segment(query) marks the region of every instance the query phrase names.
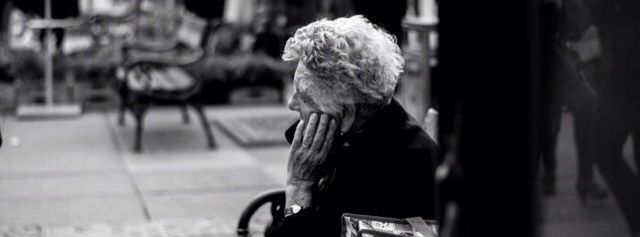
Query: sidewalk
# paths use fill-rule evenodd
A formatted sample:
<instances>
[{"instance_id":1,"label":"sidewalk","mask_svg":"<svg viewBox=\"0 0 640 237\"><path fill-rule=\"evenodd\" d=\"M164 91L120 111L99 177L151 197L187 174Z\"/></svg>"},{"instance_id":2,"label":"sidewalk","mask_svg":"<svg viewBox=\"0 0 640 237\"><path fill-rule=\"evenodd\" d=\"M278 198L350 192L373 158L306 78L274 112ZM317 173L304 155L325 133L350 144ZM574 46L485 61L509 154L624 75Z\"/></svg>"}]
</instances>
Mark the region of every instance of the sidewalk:
<instances>
[{"instance_id":1,"label":"sidewalk","mask_svg":"<svg viewBox=\"0 0 640 237\"><path fill-rule=\"evenodd\" d=\"M611 193L606 201L601 203L589 203L586 205L582 205L579 200L575 190L575 183L577 179L577 164L573 130L573 122L570 114L564 114L562 120L557 149L557 170L558 188L556 196L552 197L543 198L541 232L541 236L548 237L571 237L575 236L586 237L596 236L615 237L622 237L629 236L629 230L615 201ZM632 162L632 152L630 142L626 142L623 154L628 162ZM598 184L602 187L607 187L598 172L596 172L596 177Z\"/></svg>"},{"instance_id":2,"label":"sidewalk","mask_svg":"<svg viewBox=\"0 0 640 237\"><path fill-rule=\"evenodd\" d=\"M219 148L206 150L204 135L194 115L191 124L183 124L179 110L174 108L153 108L148 115L144 135L144 154L132 153L133 124L130 118L126 127L116 125L116 114L95 112L85 114L76 119L19 121L11 116L1 117L0 124L6 142L0 152L0 233L4 236L233 236L239 213L257 194L265 190L282 186L286 173L286 160L288 149L286 145L249 148L240 147L217 126L211 126ZM557 196L544 199L541 234L548 237L583 236L626 236L627 229L612 198L604 203L581 206L573 189L576 175L576 165L570 117L564 116L558 151L559 190ZM239 114L290 113L282 106L224 107L208 107L207 112L210 120ZM258 217L257 223L264 223L268 217L264 214ZM630 149L626 149L625 156L630 157Z\"/></svg>"},{"instance_id":3,"label":"sidewalk","mask_svg":"<svg viewBox=\"0 0 640 237\"><path fill-rule=\"evenodd\" d=\"M148 113L144 135L144 154L132 153L133 123L130 119L126 127L116 126L116 113L88 113L79 118L63 120L47 120L17 121L15 117L2 117L2 129L6 143L0 151L0 225L4 233L33 229L49 229L48 233L63 233L69 229L65 226L95 224L99 227L101 223L135 229L144 226L158 226L157 223L184 228L204 228L206 233L224 236L233 236L240 212L257 194L268 189L281 187L284 182L286 155L289 147L283 146L244 149L238 146L216 126L211 127L219 145L217 149L207 150L199 122L194 118L191 124L183 124L178 108L156 108ZM207 112L210 120L240 113L272 112L287 113L282 106L263 107L223 107L209 108ZM201 223L193 227L188 223Z\"/></svg>"}]
</instances>

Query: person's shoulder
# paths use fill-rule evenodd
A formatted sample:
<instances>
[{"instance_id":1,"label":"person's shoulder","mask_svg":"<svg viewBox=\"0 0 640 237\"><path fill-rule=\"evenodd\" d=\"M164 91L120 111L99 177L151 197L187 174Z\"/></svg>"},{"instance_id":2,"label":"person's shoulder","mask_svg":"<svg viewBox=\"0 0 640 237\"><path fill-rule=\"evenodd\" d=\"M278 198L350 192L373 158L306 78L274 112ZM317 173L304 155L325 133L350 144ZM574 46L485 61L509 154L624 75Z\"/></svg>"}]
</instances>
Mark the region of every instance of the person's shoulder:
<instances>
[{"instance_id":1,"label":"person's shoulder","mask_svg":"<svg viewBox=\"0 0 640 237\"><path fill-rule=\"evenodd\" d=\"M401 129L401 136L399 140L401 144L397 144L403 148L413 150L425 150L429 151L437 149L437 143L429 136L424 128L413 118L409 116L404 124Z\"/></svg>"},{"instance_id":2,"label":"person's shoulder","mask_svg":"<svg viewBox=\"0 0 640 237\"><path fill-rule=\"evenodd\" d=\"M437 143L428 134L423 126L411 115L410 115L400 103L394 99L386 108L386 117L390 122L381 123L386 126L385 131L390 136L387 140L396 148L415 150L433 150L437 148Z\"/></svg>"}]
</instances>

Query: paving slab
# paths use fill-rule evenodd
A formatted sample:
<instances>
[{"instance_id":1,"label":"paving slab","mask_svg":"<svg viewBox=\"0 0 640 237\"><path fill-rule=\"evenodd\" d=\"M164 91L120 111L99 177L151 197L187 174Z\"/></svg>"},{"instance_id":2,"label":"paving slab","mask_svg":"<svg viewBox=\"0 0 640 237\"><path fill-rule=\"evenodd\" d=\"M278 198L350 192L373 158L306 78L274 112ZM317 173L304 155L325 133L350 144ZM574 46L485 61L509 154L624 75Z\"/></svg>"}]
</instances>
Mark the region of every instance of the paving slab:
<instances>
[{"instance_id":1,"label":"paving slab","mask_svg":"<svg viewBox=\"0 0 640 237\"><path fill-rule=\"evenodd\" d=\"M264 191L282 187L280 185L270 184L264 184L266 185L238 186L226 189L219 188L215 189L166 190L160 191L143 191L142 195L151 216L151 221L164 220L174 218L204 218L216 220L216 226L213 233L225 233L233 235L241 213L254 198ZM269 206L265 205L253 215L251 222L252 232L261 232L271 218L269 210Z\"/></svg>"},{"instance_id":2,"label":"paving slab","mask_svg":"<svg viewBox=\"0 0 640 237\"><path fill-rule=\"evenodd\" d=\"M0 151L0 226L5 236L21 236L6 234L19 229L40 228L42 236L74 236L80 230L104 230L117 224L143 226L146 230L160 222L170 226L165 221L180 218L189 218L187 222L193 224L206 217L213 229L196 236L232 236L240 212L258 194L266 190L282 186L285 170L287 147L272 148L268 147L253 152L239 146L213 124L212 129L219 146L215 149L207 149L199 121L191 111L192 123L183 125L179 109L159 107L151 110L147 119L144 137L145 151L139 154L132 152L133 124L130 118L126 127L117 126L115 112L85 114L81 117L68 120L36 120L24 121L9 117L3 118L1 124L4 137L17 137L19 144L5 147ZM262 113L281 113L282 108L265 106L250 107L207 108L211 121L221 116ZM264 224L269 216L265 208L256 218L257 222ZM87 223L98 228L86 228ZM113 236L121 236L115 232L111 232Z\"/></svg>"},{"instance_id":3,"label":"paving slab","mask_svg":"<svg viewBox=\"0 0 640 237\"><path fill-rule=\"evenodd\" d=\"M199 119L190 108L189 113L192 121L188 124L183 123L180 110L176 107L151 107L147 113L144 125L142 138L143 152L153 154L172 153L196 150L201 151L207 151L205 135ZM132 153L133 143L135 136L135 122L128 112L126 125L122 126L117 123L117 112L109 112L109 120L111 128L114 130L119 143L125 152ZM212 120L219 116L230 116L233 114L244 112L246 110L238 110L231 107L212 107L204 110L207 114L212 132L218 146L223 148L238 147L233 140L226 136L215 126ZM270 109L263 109L265 111L270 111Z\"/></svg>"},{"instance_id":4,"label":"paving slab","mask_svg":"<svg viewBox=\"0 0 640 237\"><path fill-rule=\"evenodd\" d=\"M256 162L247 152L240 149L219 149L219 150L204 152L185 152L181 154L174 154L170 153L160 154L125 154L124 156L128 169L133 173L169 172L207 170L214 169L216 170L242 167L257 166Z\"/></svg>"},{"instance_id":5,"label":"paving slab","mask_svg":"<svg viewBox=\"0 0 640 237\"><path fill-rule=\"evenodd\" d=\"M132 150L134 137L132 120L124 127L117 125L117 116L115 112L109 113L109 124L117 140L118 145L122 147L124 159L128 170L134 173L163 172L168 172L209 169L221 169L256 165L251 156L243 149L239 147L229 138L223 134L213 125L212 130L218 145L215 149L208 149L205 145L205 138L199 122L194 116L190 124L182 124L180 112L177 108L168 107L152 108L147 115L143 137L144 148L142 153L137 153Z\"/></svg>"},{"instance_id":6,"label":"paving slab","mask_svg":"<svg viewBox=\"0 0 640 237\"><path fill-rule=\"evenodd\" d=\"M126 174L107 174L109 175L86 176L39 177L33 178L0 178L0 202L7 200L46 199L97 197L122 194L133 195L134 191L131 181Z\"/></svg>"},{"instance_id":7,"label":"paving slab","mask_svg":"<svg viewBox=\"0 0 640 237\"><path fill-rule=\"evenodd\" d=\"M194 170L171 172L136 173L134 176L140 190L144 193L173 193L196 192L221 192L248 189L258 189L264 187L270 187L280 185L260 167L256 166L247 167L220 169Z\"/></svg>"},{"instance_id":8,"label":"paving slab","mask_svg":"<svg viewBox=\"0 0 640 237\"><path fill-rule=\"evenodd\" d=\"M550 223L569 222L573 222L582 221L586 222L601 221L615 221L624 222L622 215L615 201L611 197L607 200L599 202L592 201L583 205L578 199L574 193L568 194L559 194L555 197L552 197L553 200L547 200L542 211L546 221Z\"/></svg>"},{"instance_id":9,"label":"paving slab","mask_svg":"<svg viewBox=\"0 0 640 237\"><path fill-rule=\"evenodd\" d=\"M27 236L34 237L135 237L219 237L228 237L235 236L234 232L226 227L218 219L173 219L169 220L134 223L95 223L67 226L45 225L33 225L16 227L14 226L8 226L0 227L0 232L6 237L23 237Z\"/></svg>"},{"instance_id":10,"label":"paving slab","mask_svg":"<svg viewBox=\"0 0 640 237\"><path fill-rule=\"evenodd\" d=\"M116 221L121 222L146 220L139 200L135 195L119 195L117 196L93 197L69 199L64 198L58 199L49 198L45 199L6 201L0 202L0 226L14 226L40 224L46 225L51 224L71 225L76 224L84 224L90 222L103 222Z\"/></svg>"},{"instance_id":11,"label":"paving slab","mask_svg":"<svg viewBox=\"0 0 640 237\"><path fill-rule=\"evenodd\" d=\"M257 115L276 115L286 113L297 113L288 109L285 104L280 105L276 104L274 105L226 105L210 106L206 108L207 116L211 119L222 118L226 118L229 116L234 116Z\"/></svg>"},{"instance_id":12,"label":"paving slab","mask_svg":"<svg viewBox=\"0 0 640 237\"><path fill-rule=\"evenodd\" d=\"M19 120L14 117L6 117L2 133L7 142L0 150L0 174L51 172L102 171L108 170L115 171L123 169L119 155L120 151L114 144L113 139L109 132L104 115L100 113L85 114L81 117L71 119L37 120Z\"/></svg>"},{"instance_id":13,"label":"paving slab","mask_svg":"<svg viewBox=\"0 0 640 237\"><path fill-rule=\"evenodd\" d=\"M586 223L581 221L571 222L551 223L544 225L541 229L541 236L550 237L622 237L629 236L629 231L624 222L616 221L594 221Z\"/></svg>"},{"instance_id":14,"label":"paving slab","mask_svg":"<svg viewBox=\"0 0 640 237\"><path fill-rule=\"evenodd\" d=\"M128 144L132 141L133 135L130 127L120 127L116 124L115 113L110 114L110 124L123 148L125 161L142 195L152 221L176 218L202 218L215 219L223 223L216 233L222 232L232 234L240 213L257 194L269 189L282 187L284 180L271 174L272 167L278 166L278 176L286 175L286 157L282 157L282 151L288 152L288 148L271 149L267 148L257 151L240 147L216 126L212 124L212 130L219 146L215 149L208 150L198 144L204 141L198 120L192 119L192 124L181 124L179 110L170 108L158 108L149 114L146 129L153 138L144 141L146 150L139 154L131 151ZM281 113L282 108L266 107L245 107L235 108L215 107L206 109L211 121L226 116L235 116L239 114L274 113ZM261 218L257 216L256 220L269 218L265 210ZM155 138L162 136L171 138ZM277 159L272 157L278 155Z\"/></svg>"},{"instance_id":15,"label":"paving slab","mask_svg":"<svg viewBox=\"0 0 640 237\"><path fill-rule=\"evenodd\" d=\"M289 145L276 145L278 146L258 147L249 147L245 149L249 152L256 160L262 164L282 166L286 166L288 159L289 149Z\"/></svg>"},{"instance_id":16,"label":"paving slab","mask_svg":"<svg viewBox=\"0 0 640 237\"><path fill-rule=\"evenodd\" d=\"M547 237L564 236L628 236L628 230L617 203L611 195L607 200L600 202L591 202L583 204L579 201L575 189L575 185L577 178L577 161L575 144L573 130L573 121L570 114L566 114L562 117L556 154L557 158L557 194L552 197L542 197L542 215L541 236ZM630 140L626 142L623 152L626 161L632 163L632 152ZM606 189L607 186L596 168L595 178L598 185Z\"/></svg>"},{"instance_id":17,"label":"paving slab","mask_svg":"<svg viewBox=\"0 0 640 237\"><path fill-rule=\"evenodd\" d=\"M268 174L278 183L284 185L286 180L287 172L287 166L289 150L289 145L278 145L280 146L261 147L257 147L247 148L247 152L250 153L265 171Z\"/></svg>"},{"instance_id":18,"label":"paving slab","mask_svg":"<svg viewBox=\"0 0 640 237\"><path fill-rule=\"evenodd\" d=\"M248 204L252 200L259 194L269 188L276 188L274 187L263 187L250 190L240 190L221 193L187 194L148 195L145 194L144 198L151 216L153 220L158 220L176 218L214 218L222 220L228 228L234 228L242 211Z\"/></svg>"}]
</instances>

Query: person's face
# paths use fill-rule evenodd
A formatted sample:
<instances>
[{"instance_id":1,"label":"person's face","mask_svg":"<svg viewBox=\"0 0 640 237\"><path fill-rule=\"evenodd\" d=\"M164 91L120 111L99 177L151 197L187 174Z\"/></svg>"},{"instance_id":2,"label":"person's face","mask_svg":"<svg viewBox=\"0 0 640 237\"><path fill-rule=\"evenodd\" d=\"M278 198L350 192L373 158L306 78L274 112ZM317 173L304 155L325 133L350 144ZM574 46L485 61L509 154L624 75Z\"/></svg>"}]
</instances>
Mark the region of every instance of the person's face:
<instances>
[{"instance_id":1,"label":"person's face","mask_svg":"<svg viewBox=\"0 0 640 237\"><path fill-rule=\"evenodd\" d=\"M290 110L298 112L300 115L300 119L306 121L313 112L324 113L331 115L335 118L339 119L342 112L339 108L338 103L330 98L330 97L317 92L317 87L316 89L313 83L318 78L312 74L303 63L298 63L294 76L293 85L293 93L288 102L288 107Z\"/></svg>"}]
</instances>

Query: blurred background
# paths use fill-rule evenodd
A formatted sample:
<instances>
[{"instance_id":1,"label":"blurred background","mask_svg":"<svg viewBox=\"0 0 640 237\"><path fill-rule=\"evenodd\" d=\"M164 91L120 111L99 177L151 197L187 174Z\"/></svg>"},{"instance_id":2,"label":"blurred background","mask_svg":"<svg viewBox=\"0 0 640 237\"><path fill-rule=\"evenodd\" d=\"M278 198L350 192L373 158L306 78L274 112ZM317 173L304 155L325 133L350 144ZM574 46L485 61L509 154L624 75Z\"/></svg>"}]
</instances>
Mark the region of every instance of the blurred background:
<instances>
[{"instance_id":1,"label":"blurred background","mask_svg":"<svg viewBox=\"0 0 640 237\"><path fill-rule=\"evenodd\" d=\"M449 111L448 86L440 65L438 4L433 0L384 1L342 0L1 0L0 5L0 127L3 142L0 151L0 232L5 236L235 236L240 213L258 194L284 185L288 148L282 132L299 117L284 106L290 95L294 67L279 59L283 46L296 29L317 19L361 14L397 37L406 61L405 71L396 91L396 97L433 137L438 137L437 124L438 111ZM531 198L537 201L528 208L539 210L532 224L540 227L539 236L626 236L628 229L619 209L598 172L594 170L593 183L576 188L579 177L577 143L581 135L575 135L576 112L558 104L553 128L542 144L548 169L538 168ZM253 217L251 231L258 236L271 217L266 207ZM632 163L631 139L622 150L624 158ZM440 205L446 208L453 204L445 197Z\"/></svg>"}]
</instances>

